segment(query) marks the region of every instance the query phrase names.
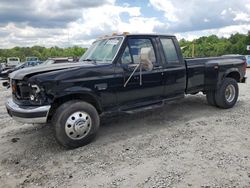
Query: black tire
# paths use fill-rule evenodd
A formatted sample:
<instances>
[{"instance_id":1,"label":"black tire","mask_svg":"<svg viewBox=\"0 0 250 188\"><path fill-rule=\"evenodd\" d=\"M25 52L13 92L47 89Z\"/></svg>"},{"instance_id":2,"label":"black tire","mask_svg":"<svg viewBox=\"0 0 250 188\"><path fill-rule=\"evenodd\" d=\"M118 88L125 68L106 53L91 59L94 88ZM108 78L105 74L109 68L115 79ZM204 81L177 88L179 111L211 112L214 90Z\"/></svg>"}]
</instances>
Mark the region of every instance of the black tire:
<instances>
[{"instance_id":1,"label":"black tire","mask_svg":"<svg viewBox=\"0 0 250 188\"><path fill-rule=\"evenodd\" d=\"M216 106L217 106L215 99L215 91L211 90L209 91L207 91L206 96L207 101L209 105Z\"/></svg>"},{"instance_id":2,"label":"black tire","mask_svg":"<svg viewBox=\"0 0 250 188\"><path fill-rule=\"evenodd\" d=\"M222 82L220 86L215 93L215 100L218 107L225 109L232 108L235 104L237 101L239 92L238 85L237 81L235 79L229 78L225 78ZM227 96L227 90L229 87L233 89L234 91L234 95L232 95L231 100L228 100L226 96Z\"/></svg>"},{"instance_id":3,"label":"black tire","mask_svg":"<svg viewBox=\"0 0 250 188\"><path fill-rule=\"evenodd\" d=\"M60 106L59 107L56 111L52 119L52 122L54 126L55 130L55 136L58 142L65 147L69 149L71 149L83 146L91 142L95 137L99 128L100 122L99 116L97 111L94 106L88 103L78 100L73 100L65 103ZM79 112L87 113L88 117L88 118L91 123L88 123L88 131L83 132L85 134L80 136L84 138L71 138L68 132L66 132L67 127L66 122L67 124L70 119L68 119ZM75 123L73 126L75 129L75 126L81 126L81 128L85 128L87 126L82 124L85 122ZM78 118L81 121L80 114L82 118L82 116L80 113ZM86 122L87 120L84 121Z\"/></svg>"}]
</instances>

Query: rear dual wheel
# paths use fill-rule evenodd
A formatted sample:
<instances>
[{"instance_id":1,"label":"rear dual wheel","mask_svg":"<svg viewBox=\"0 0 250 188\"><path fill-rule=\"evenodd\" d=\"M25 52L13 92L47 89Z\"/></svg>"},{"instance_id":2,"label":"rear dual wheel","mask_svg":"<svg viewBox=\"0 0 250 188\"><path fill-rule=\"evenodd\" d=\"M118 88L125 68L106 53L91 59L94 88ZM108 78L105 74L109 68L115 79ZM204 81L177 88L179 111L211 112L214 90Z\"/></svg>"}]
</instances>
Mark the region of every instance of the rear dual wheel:
<instances>
[{"instance_id":1,"label":"rear dual wheel","mask_svg":"<svg viewBox=\"0 0 250 188\"><path fill-rule=\"evenodd\" d=\"M237 80L230 78L225 78L222 82L219 88L215 91L208 91L206 96L207 98L208 103L211 105L226 109L231 108L234 106L237 101L239 92Z\"/></svg>"},{"instance_id":2,"label":"rear dual wheel","mask_svg":"<svg viewBox=\"0 0 250 188\"><path fill-rule=\"evenodd\" d=\"M216 106L215 95L215 91L213 90L209 91L206 93L206 96L208 104L213 105L211 106Z\"/></svg>"}]
</instances>

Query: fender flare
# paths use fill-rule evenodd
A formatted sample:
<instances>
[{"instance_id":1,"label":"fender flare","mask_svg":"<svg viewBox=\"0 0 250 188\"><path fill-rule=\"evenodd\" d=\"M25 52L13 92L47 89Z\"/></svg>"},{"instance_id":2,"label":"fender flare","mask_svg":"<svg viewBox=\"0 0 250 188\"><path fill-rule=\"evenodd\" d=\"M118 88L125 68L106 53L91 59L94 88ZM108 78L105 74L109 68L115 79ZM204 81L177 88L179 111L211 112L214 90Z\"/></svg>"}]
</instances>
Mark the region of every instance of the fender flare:
<instances>
[{"instance_id":1,"label":"fender flare","mask_svg":"<svg viewBox=\"0 0 250 188\"><path fill-rule=\"evenodd\" d=\"M77 86L73 86L73 87L66 88L66 89L60 92L60 94L56 95L55 94L52 101L52 105L59 102L60 103L66 99L67 100L73 100L69 98L78 99L84 100L85 98L87 102L89 102L96 107L99 112L102 112L103 108L102 110L101 100L100 96L96 95L96 93L92 90L89 88Z\"/></svg>"},{"instance_id":2,"label":"fender flare","mask_svg":"<svg viewBox=\"0 0 250 188\"><path fill-rule=\"evenodd\" d=\"M239 74L240 78L241 76L239 69L234 67L235 68L231 68L225 71L221 77L218 81L218 87L220 85L224 78L225 78L230 74L234 72L238 74Z\"/></svg>"}]
</instances>

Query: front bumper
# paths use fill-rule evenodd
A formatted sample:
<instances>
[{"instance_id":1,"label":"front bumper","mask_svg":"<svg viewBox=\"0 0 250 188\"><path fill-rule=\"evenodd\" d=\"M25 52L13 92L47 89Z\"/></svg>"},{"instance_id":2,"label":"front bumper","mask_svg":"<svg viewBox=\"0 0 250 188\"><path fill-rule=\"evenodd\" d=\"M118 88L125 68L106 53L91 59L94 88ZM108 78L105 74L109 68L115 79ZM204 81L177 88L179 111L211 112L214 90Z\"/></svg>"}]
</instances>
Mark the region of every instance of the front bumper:
<instances>
[{"instance_id":1,"label":"front bumper","mask_svg":"<svg viewBox=\"0 0 250 188\"><path fill-rule=\"evenodd\" d=\"M12 118L19 122L26 123L46 123L47 121L48 114L51 107L50 105L42 106L20 106L15 103L14 102L12 98L11 98L9 99L8 99L5 105L8 113Z\"/></svg>"}]
</instances>

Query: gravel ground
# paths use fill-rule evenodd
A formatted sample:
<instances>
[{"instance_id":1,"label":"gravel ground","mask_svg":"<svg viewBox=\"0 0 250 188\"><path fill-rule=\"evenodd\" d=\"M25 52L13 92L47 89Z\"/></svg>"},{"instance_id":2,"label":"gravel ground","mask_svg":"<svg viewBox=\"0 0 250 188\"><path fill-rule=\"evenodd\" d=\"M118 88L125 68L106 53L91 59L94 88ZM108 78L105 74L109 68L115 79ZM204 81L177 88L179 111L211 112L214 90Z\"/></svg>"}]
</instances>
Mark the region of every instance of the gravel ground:
<instances>
[{"instance_id":1,"label":"gravel ground","mask_svg":"<svg viewBox=\"0 0 250 188\"><path fill-rule=\"evenodd\" d=\"M32 125L17 123L7 116L4 105L6 98L10 95L10 91L0 86L0 119L0 187L6 188L11 187L129 187L201 187L205 188L216 187L250 187L250 88L249 84L240 84L240 94L238 102L234 108L226 110L222 110L207 105L204 95L189 96L180 101L171 103L162 108L131 115L121 115L117 117L104 117L101 121L101 126L97 139L89 145L73 150L66 150L57 144L53 136L53 128L49 125ZM250 69L247 76L250 77Z\"/></svg>"}]
</instances>

